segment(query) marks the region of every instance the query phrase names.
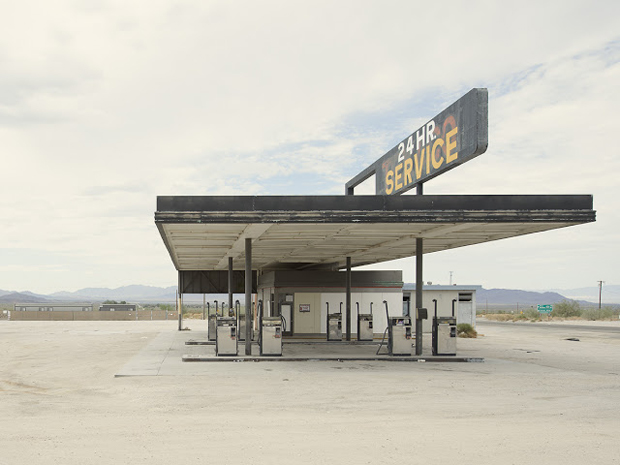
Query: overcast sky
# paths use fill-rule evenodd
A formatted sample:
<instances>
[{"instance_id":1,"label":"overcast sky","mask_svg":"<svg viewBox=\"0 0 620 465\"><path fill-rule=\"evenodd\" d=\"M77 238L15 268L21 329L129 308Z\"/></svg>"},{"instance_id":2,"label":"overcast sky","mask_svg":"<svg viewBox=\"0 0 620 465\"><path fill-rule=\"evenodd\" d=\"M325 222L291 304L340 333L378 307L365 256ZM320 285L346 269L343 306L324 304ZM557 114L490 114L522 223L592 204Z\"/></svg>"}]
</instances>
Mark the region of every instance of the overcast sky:
<instances>
[{"instance_id":1,"label":"overcast sky","mask_svg":"<svg viewBox=\"0 0 620 465\"><path fill-rule=\"evenodd\" d=\"M426 255L424 280L447 284L452 270L454 283L506 288L543 289L595 286L598 280L620 285L619 145L620 71L620 3L616 1L435 2L399 1L186 1L3 1L0 7L0 137L2 152L0 254L0 289L46 293L90 287L116 287L132 284L167 286L176 284L176 273L153 220L157 195L198 195L343 194L345 182L392 148L395 144L475 86L489 90L489 148L485 154L425 184L425 194L593 194L597 223ZM414 258L388 264L388 268L403 267L406 282L414 282Z\"/></svg>"}]
</instances>

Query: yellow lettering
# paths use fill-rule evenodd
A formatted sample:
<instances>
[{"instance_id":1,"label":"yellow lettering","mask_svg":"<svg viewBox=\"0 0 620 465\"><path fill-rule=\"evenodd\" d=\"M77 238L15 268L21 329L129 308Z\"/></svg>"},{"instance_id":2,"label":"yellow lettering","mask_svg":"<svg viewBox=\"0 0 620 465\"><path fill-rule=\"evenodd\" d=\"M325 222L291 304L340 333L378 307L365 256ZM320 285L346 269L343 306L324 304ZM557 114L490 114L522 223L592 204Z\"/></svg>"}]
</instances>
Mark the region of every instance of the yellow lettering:
<instances>
[{"instance_id":1,"label":"yellow lettering","mask_svg":"<svg viewBox=\"0 0 620 465\"><path fill-rule=\"evenodd\" d=\"M441 147L445 144L444 143L443 139L439 138L435 140L435 141L432 148L432 164L434 169L439 169L443 163L444 161L442 157L440 156L438 160L436 157L437 147Z\"/></svg>"},{"instance_id":2,"label":"yellow lettering","mask_svg":"<svg viewBox=\"0 0 620 465\"><path fill-rule=\"evenodd\" d=\"M413 163L411 159L412 158L407 158L404 163L404 169L405 185L409 185L409 184L413 183L412 175Z\"/></svg>"},{"instance_id":3,"label":"yellow lettering","mask_svg":"<svg viewBox=\"0 0 620 465\"><path fill-rule=\"evenodd\" d=\"M426 173L427 175L430 174L430 149L431 149L430 145L426 147Z\"/></svg>"},{"instance_id":4,"label":"yellow lettering","mask_svg":"<svg viewBox=\"0 0 620 465\"><path fill-rule=\"evenodd\" d=\"M423 166L424 148L418 152L419 153L414 154L415 168L416 180L421 178L422 174Z\"/></svg>"},{"instance_id":5,"label":"yellow lettering","mask_svg":"<svg viewBox=\"0 0 620 465\"><path fill-rule=\"evenodd\" d=\"M458 133L458 127L456 127L447 133L446 138L446 164L450 163L458 158L458 151L451 154L452 150L456 148L457 143L456 140L452 141L451 139Z\"/></svg>"},{"instance_id":6,"label":"yellow lettering","mask_svg":"<svg viewBox=\"0 0 620 465\"><path fill-rule=\"evenodd\" d=\"M389 170L386 175L386 194L390 195L393 191L394 186L393 179L393 171Z\"/></svg>"},{"instance_id":7,"label":"yellow lettering","mask_svg":"<svg viewBox=\"0 0 620 465\"><path fill-rule=\"evenodd\" d=\"M395 183L395 187L397 191L403 188L402 182L399 181L402 179L402 173L400 173L401 170L403 166L401 162L400 164L396 165L394 172Z\"/></svg>"}]
</instances>

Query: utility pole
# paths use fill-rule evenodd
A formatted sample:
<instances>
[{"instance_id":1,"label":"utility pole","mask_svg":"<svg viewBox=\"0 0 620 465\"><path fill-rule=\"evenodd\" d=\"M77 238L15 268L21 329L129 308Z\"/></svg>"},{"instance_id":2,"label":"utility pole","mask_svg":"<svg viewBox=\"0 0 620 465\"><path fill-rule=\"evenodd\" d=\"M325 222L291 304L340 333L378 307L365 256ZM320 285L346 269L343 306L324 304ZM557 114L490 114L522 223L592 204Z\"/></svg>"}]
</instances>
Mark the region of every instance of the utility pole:
<instances>
[{"instance_id":1,"label":"utility pole","mask_svg":"<svg viewBox=\"0 0 620 465\"><path fill-rule=\"evenodd\" d=\"M598 308L601 309L602 299L602 288L604 281L598 281L599 287L599 304Z\"/></svg>"}]
</instances>

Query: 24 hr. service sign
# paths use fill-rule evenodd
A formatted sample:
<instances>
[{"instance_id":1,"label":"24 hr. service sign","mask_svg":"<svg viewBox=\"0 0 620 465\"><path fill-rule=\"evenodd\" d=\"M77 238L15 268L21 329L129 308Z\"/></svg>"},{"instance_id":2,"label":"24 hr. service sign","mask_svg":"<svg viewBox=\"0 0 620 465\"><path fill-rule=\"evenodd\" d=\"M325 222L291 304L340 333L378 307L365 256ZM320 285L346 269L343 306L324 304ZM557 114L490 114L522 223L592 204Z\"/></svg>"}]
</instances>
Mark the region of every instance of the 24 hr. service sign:
<instances>
[{"instance_id":1,"label":"24 hr. service sign","mask_svg":"<svg viewBox=\"0 0 620 465\"><path fill-rule=\"evenodd\" d=\"M487 89L473 89L394 147L375 163L376 193L380 195L400 194L412 188L417 184L428 180L469 160L485 152L488 144L488 98Z\"/></svg>"}]
</instances>

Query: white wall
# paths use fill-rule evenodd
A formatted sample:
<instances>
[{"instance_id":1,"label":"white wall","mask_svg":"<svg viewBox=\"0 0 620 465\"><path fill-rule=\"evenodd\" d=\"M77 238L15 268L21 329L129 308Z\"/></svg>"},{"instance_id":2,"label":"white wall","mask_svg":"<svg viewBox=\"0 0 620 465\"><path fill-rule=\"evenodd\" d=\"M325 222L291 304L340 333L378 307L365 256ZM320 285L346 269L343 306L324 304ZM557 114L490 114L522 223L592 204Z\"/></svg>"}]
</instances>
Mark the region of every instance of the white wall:
<instances>
[{"instance_id":1,"label":"white wall","mask_svg":"<svg viewBox=\"0 0 620 465\"><path fill-rule=\"evenodd\" d=\"M452 315L452 301L456 298L455 309L455 315L457 318L457 323L468 323L475 327L475 292L466 290L448 290L442 289L438 290L428 289L424 289L423 294L423 307L427 308L428 312L428 319L424 321L423 328L423 332L431 332L432 328L432 319L435 315L433 298L437 300L437 316L443 317ZM472 302L458 302L459 293L472 293ZM411 301L415 303L415 291L411 291ZM412 310L415 306L416 305L412 304ZM415 317L413 310L412 317ZM468 312L468 307L472 309Z\"/></svg>"},{"instance_id":2,"label":"white wall","mask_svg":"<svg viewBox=\"0 0 620 465\"><path fill-rule=\"evenodd\" d=\"M356 303L359 302L360 313L370 313L370 303L373 303L373 328L375 334L382 334L387 326L387 321L384 300L387 301L390 316L398 316L402 315L402 293L398 292L352 292L351 297L351 334L357 334L357 308ZM343 336L346 332L346 293L321 293L321 333L326 333L326 325L327 305L328 301L330 314L340 312L340 302L342 302L342 310Z\"/></svg>"}]
</instances>

